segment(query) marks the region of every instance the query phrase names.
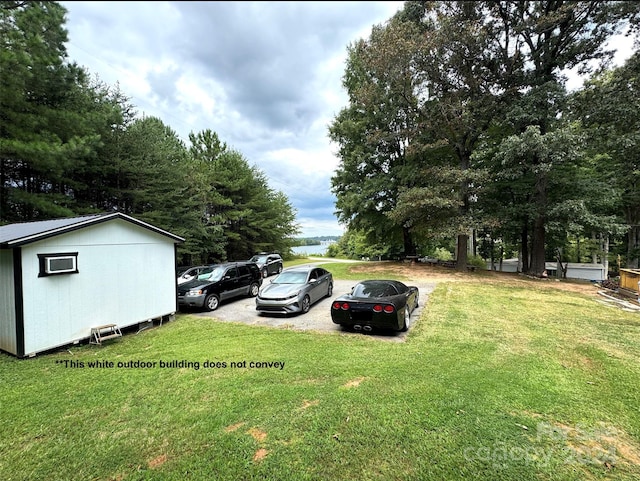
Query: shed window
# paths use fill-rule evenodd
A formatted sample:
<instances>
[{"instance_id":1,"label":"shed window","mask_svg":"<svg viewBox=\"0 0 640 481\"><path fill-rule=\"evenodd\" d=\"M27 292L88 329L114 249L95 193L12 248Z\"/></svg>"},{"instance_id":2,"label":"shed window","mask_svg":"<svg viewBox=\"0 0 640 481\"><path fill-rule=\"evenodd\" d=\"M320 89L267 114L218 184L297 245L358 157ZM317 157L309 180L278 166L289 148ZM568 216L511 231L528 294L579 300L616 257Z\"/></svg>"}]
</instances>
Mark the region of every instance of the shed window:
<instances>
[{"instance_id":1,"label":"shed window","mask_svg":"<svg viewBox=\"0 0 640 481\"><path fill-rule=\"evenodd\" d=\"M39 277L63 274L78 273L77 262L78 253L76 251L71 253L38 254L39 262Z\"/></svg>"}]
</instances>

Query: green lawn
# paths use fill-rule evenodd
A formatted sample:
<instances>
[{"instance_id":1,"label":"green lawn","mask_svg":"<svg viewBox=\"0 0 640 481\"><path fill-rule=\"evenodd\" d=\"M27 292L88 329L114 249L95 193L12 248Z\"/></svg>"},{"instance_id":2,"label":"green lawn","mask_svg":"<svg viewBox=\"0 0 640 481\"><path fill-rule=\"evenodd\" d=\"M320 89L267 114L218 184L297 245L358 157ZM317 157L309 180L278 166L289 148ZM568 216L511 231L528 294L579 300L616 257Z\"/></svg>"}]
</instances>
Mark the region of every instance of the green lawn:
<instances>
[{"instance_id":1,"label":"green lawn","mask_svg":"<svg viewBox=\"0 0 640 481\"><path fill-rule=\"evenodd\" d=\"M362 335L316 333L224 323L184 314L160 327L126 335L101 347L84 345L22 361L0 353L0 480L15 480L432 480L640 480L640 315L607 307L586 296L545 288L533 281L514 287L469 275L469 282L440 283L404 342L386 342ZM284 363L284 367L249 367L251 362ZM114 367L89 367L95 361L109 361ZM150 363L151 367L123 367L134 361ZM335 276L349 269L343 265L333 270ZM206 361L226 366L205 367Z\"/></svg>"}]
</instances>

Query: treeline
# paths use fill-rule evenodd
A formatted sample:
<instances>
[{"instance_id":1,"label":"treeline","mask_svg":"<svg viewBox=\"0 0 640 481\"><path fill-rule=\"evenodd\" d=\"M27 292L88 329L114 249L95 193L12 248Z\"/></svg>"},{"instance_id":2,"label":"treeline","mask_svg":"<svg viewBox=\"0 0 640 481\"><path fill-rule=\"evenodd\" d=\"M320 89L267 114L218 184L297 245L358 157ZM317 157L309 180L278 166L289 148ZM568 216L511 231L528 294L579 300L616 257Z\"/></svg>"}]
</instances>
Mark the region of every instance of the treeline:
<instances>
[{"instance_id":1,"label":"treeline","mask_svg":"<svg viewBox=\"0 0 640 481\"><path fill-rule=\"evenodd\" d=\"M283 193L270 188L264 174L210 130L189 134L189 146L158 118L140 116L128 99L118 88L104 84L68 58L66 52L67 32L64 26L66 9L57 2L39 2L1 1L0 11L0 224L75 216L99 212L120 211L186 238L178 248L179 263L188 264L247 258L259 251L288 252L298 231L294 210Z\"/></svg>"},{"instance_id":2,"label":"treeline","mask_svg":"<svg viewBox=\"0 0 640 481\"><path fill-rule=\"evenodd\" d=\"M332 120L330 138L339 145L340 164L332 180L339 220L349 227L337 248L351 256L378 256L423 255L440 246L455 250L458 269L466 268L468 251L488 257L519 255L524 272L543 276L546 260L607 262L620 257L622 266L637 267L640 249L640 54L636 51L622 67L607 67L616 47L607 43L619 33L637 34L640 3L628 1L541 1L410 1L384 25L374 26L369 37L351 44L343 81L350 103ZM588 78L583 88L572 92L566 89L568 70L578 70Z\"/></svg>"},{"instance_id":3,"label":"treeline","mask_svg":"<svg viewBox=\"0 0 640 481\"><path fill-rule=\"evenodd\" d=\"M315 237L297 238L295 240L295 245L297 246L320 245L324 242L334 242L339 240L341 236L313 236Z\"/></svg>"}]
</instances>

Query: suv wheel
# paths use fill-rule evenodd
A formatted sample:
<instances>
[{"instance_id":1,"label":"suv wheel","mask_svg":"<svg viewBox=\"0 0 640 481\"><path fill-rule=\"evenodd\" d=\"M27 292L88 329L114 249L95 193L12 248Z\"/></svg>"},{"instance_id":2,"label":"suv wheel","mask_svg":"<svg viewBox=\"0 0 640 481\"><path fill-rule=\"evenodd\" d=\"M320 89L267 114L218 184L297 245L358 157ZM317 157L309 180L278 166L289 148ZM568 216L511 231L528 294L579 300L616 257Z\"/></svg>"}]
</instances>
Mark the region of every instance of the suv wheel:
<instances>
[{"instance_id":1,"label":"suv wheel","mask_svg":"<svg viewBox=\"0 0 640 481\"><path fill-rule=\"evenodd\" d=\"M281 265L279 265L277 270L277 274L280 274L282 272L283 268L283 266Z\"/></svg>"},{"instance_id":2,"label":"suv wheel","mask_svg":"<svg viewBox=\"0 0 640 481\"><path fill-rule=\"evenodd\" d=\"M263 277L266 278L268 277L269 273L268 274L268 269L265 267L262 272Z\"/></svg>"},{"instance_id":3,"label":"suv wheel","mask_svg":"<svg viewBox=\"0 0 640 481\"><path fill-rule=\"evenodd\" d=\"M219 305L220 300L218 296L215 294L210 294L205 300L205 308L210 311L214 311Z\"/></svg>"},{"instance_id":4,"label":"suv wheel","mask_svg":"<svg viewBox=\"0 0 640 481\"><path fill-rule=\"evenodd\" d=\"M253 283L250 285L249 292L249 296L251 297L255 297L258 295L259 291L259 287L258 283Z\"/></svg>"}]
</instances>

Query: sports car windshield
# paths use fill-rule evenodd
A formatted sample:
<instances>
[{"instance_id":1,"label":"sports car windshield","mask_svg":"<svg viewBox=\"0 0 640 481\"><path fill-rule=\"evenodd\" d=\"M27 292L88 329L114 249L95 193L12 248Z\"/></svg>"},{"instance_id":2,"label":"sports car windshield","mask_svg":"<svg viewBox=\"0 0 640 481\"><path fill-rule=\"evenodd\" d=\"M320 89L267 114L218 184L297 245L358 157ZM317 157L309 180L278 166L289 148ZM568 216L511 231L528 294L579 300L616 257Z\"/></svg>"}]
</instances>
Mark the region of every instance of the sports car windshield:
<instances>
[{"instance_id":1,"label":"sports car windshield","mask_svg":"<svg viewBox=\"0 0 640 481\"><path fill-rule=\"evenodd\" d=\"M278 284L305 284L307 277L307 273L303 272L283 272L275 278L271 283Z\"/></svg>"},{"instance_id":2,"label":"sports car windshield","mask_svg":"<svg viewBox=\"0 0 640 481\"><path fill-rule=\"evenodd\" d=\"M380 297L396 296L398 293L394 286L384 283L378 283L366 284L362 283L355 286L352 293L353 297L368 298L373 297L375 298Z\"/></svg>"}]
</instances>

